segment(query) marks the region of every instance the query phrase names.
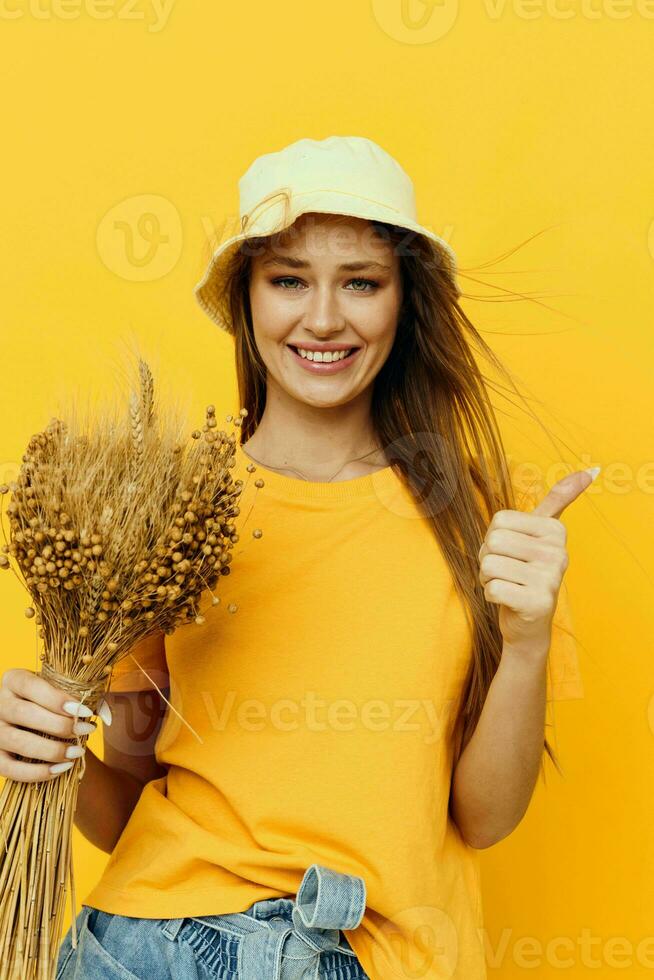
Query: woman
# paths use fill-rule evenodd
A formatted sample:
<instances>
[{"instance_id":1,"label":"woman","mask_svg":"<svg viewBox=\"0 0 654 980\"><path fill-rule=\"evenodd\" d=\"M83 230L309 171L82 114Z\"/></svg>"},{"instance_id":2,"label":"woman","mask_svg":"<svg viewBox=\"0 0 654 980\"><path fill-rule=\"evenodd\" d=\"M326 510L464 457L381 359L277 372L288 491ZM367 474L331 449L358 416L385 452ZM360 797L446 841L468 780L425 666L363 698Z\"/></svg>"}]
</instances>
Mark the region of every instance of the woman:
<instances>
[{"instance_id":1,"label":"woman","mask_svg":"<svg viewBox=\"0 0 654 980\"><path fill-rule=\"evenodd\" d=\"M412 183L398 163L374 142L360 137L332 137L302 141L256 160L240 181L242 228L214 254L196 294L206 313L234 337L241 412L234 478L243 478L241 551L201 624L149 639L115 668L107 701L113 713L102 763L90 753L78 800L77 827L112 856L77 918L78 945L69 931L59 950L58 980L82 977L214 977L229 980L404 978L479 980L486 976L477 852L510 834L526 811L542 757L545 698L582 696L575 651L567 642L568 613L560 587L567 560L561 509L588 485L593 474L576 473L536 509L519 508L475 349L503 370L461 309L452 250L416 220ZM135 733L162 685L176 711L154 714L142 735ZM259 540L246 541L245 526L253 522Z\"/></svg>"}]
</instances>

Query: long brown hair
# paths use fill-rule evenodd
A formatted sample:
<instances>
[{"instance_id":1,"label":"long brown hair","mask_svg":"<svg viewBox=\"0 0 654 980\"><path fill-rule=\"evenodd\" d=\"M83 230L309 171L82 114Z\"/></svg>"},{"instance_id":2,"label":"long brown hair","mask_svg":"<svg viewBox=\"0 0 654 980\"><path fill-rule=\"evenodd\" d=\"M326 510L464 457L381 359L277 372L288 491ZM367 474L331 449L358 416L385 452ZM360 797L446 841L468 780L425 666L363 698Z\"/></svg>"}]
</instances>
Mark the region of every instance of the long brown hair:
<instances>
[{"instance_id":1,"label":"long brown hair","mask_svg":"<svg viewBox=\"0 0 654 980\"><path fill-rule=\"evenodd\" d=\"M478 553L493 513L500 509L519 509L499 428L489 396L488 385L475 360L475 352L490 363L518 397L524 401L512 377L460 307L459 292L439 247L426 237L384 222L370 221L376 233L388 241L400 256L403 297L394 344L374 383L371 411L373 429L393 468L404 481L431 526L449 566L473 636L473 651L453 729L453 759L455 764L475 730L490 684L501 660L502 636L499 627L499 606L486 600L479 578ZM252 437L262 418L266 400L266 369L255 342L249 299L251 255L274 244L280 234L249 239L231 254L217 303L234 336L239 405L247 409L241 428L241 443ZM543 747L560 773L561 769L546 737Z\"/></svg>"}]
</instances>

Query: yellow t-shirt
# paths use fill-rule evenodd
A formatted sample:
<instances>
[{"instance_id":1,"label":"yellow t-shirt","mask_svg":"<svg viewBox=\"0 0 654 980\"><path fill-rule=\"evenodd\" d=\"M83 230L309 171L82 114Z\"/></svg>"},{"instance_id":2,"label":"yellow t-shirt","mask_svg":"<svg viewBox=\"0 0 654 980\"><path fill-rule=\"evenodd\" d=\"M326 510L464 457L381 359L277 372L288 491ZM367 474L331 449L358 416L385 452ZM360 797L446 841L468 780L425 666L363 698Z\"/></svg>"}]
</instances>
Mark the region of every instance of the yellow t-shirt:
<instances>
[{"instance_id":1,"label":"yellow t-shirt","mask_svg":"<svg viewBox=\"0 0 654 980\"><path fill-rule=\"evenodd\" d=\"M478 852L466 845L448 812L452 759L451 732L471 653L471 636L449 570L432 531L398 476L388 467L370 475L333 483L307 482L257 466L255 474L245 472L249 460L238 446L233 477L248 480L241 498L231 572L217 583L218 606L206 592L200 607L207 620L144 641L132 651L160 688L170 680L170 700L202 741L168 708L156 745L156 760L169 768L166 776L147 783L97 885L82 901L111 913L152 919L242 912L257 900L296 894L306 868L314 862L366 880L366 911L360 926L344 933L371 980L421 976L422 980L481 980L486 977ZM547 686L547 700L584 697L567 603L562 589L554 625ZM152 686L128 657L114 669L111 690L140 690Z\"/></svg>"}]
</instances>

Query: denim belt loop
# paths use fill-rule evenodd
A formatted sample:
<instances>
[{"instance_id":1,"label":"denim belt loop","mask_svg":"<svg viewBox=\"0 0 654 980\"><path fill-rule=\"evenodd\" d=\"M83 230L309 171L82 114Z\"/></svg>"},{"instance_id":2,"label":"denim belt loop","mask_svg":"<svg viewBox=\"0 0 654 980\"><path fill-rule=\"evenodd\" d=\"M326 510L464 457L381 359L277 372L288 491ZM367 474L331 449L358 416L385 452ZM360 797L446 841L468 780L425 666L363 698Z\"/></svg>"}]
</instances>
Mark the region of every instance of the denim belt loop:
<instances>
[{"instance_id":1,"label":"denim belt loop","mask_svg":"<svg viewBox=\"0 0 654 980\"><path fill-rule=\"evenodd\" d=\"M162 929L163 933L170 939L174 941L175 940L184 921L184 917L179 918L174 918L168 919Z\"/></svg>"},{"instance_id":2,"label":"denim belt loop","mask_svg":"<svg viewBox=\"0 0 654 980\"><path fill-rule=\"evenodd\" d=\"M337 872L314 863L305 872L292 909L292 926L286 921L273 918L268 922L262 922L262 928L245 934L240 941L238 972L240 980L298 980L315 976L320 953L339 949L340 930L357 928L363 918L366 902L365 881L360 877ZM343 953L355 957L354 952L340 947Z\"/></svg>"}]
</instances>

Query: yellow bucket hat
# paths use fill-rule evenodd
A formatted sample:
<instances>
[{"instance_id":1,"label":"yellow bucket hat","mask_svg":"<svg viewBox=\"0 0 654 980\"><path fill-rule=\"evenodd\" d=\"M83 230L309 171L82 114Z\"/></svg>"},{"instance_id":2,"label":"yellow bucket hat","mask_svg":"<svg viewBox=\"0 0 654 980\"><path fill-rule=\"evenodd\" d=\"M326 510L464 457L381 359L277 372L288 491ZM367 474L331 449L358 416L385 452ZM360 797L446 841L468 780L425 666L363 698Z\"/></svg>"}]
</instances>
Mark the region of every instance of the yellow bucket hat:
<instances>
[{"instance_id":1,"label":"yellow bucket hat","mask_svg":"<svg viewBox=\"0 0 654 980\"><path fill-rule=\"evenodd\" d=\"M302 213L311 212L349 215L396 225L426 237L435 243L444 267L459 295L456 280L456 256L447 242L418 222L413 183L400 164L374 141L360 136L331 136L321 140L303 138L276 152L267 153L257 157L239 180L240 228L215 249L202 279L194 288L194 293L201 307L219 327L233 334L233 328L224 315L221 300L230 254L249 238L270 235L290 227Z\"/></svg>"}]
</instances>

